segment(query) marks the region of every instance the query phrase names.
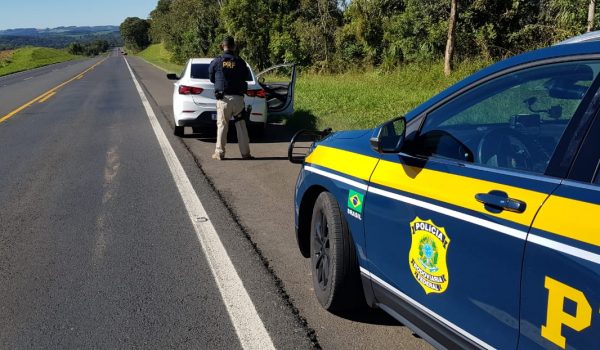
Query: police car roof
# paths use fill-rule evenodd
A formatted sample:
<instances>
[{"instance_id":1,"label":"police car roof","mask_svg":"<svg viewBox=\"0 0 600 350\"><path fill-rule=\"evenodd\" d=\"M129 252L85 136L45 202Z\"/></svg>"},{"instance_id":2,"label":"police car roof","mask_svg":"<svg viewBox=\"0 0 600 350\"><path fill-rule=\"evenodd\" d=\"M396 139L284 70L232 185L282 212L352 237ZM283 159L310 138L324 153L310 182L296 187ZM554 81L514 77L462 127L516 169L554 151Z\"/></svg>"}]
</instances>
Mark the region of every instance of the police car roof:
<instances>
[{"instance_id":1,"label":"police car roof","mask_svg":"<svg viewBox=\"0 0 600 350\"><path fill-rule=\"evenodd\" d=\"M596 54L600 54L600 41L591 41L586 42L558 45L527 52L501 61L487 67L469 76L436 95L406 114L406 119L409 120L419 115L440 101L469 85L485 77L506 69L523 64L543 60L573 56L583 56Z\"/></svg>"},{"instance_id":2,"label":"police car roof","mask_svg":"<svg viewBox=\"0 0 600 350\"><path fill-rule=\"evenodd\" d=\"M556 45L570 44L577 43L595 41L599 41L600 39L600 30L596 31L590 32L570 38L560 42Z\"/></svg>"}]
</instances>

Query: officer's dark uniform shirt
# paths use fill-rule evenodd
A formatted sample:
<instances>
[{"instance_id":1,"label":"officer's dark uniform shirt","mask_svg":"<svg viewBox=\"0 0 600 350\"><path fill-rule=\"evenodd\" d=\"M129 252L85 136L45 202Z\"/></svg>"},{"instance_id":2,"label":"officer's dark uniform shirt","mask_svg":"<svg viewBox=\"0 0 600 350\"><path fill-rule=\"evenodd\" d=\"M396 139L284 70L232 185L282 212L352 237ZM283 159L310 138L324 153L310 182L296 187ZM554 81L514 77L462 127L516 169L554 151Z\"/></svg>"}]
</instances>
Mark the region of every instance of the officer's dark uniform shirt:
<instances>
[{"instance_id":1,"label":"officer's dark uniform shirt","mask_svg":"<svg viewBox=\"0 0 600 350\"><path fill-rule=\"evenodd\" d=\"M215 93L222 92L226 95L243 95L246 93L248 86L246 80L250 73L245 61L229 51L225 51L223 55L217 57L210 63L209 70L209 78L211 82L215 84Z\"/></svg>"}]
</instances>

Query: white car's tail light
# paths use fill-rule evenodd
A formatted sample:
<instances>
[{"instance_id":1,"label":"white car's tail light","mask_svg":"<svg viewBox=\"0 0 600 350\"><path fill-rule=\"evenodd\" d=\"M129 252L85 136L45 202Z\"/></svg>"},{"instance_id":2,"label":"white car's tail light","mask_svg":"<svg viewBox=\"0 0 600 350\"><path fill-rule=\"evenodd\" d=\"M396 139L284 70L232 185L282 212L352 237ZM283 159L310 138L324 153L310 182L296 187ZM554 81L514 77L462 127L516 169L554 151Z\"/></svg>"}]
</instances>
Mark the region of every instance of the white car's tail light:
<instances>
[{"instance_id":1,"label":"white car's tail light","mask_svg":"<svg viewBox=\"0 0 600 350\"><path fill-rule=\"evenodd\" d=\"M249 97L255 97L264 98L266 97L266 93L264 89L258 89L256 90L247 90L246 93Z\"/></svg>"},{"instance_id":2,"label":"white car's tail light","mask_svg":"<svg viewBox=\"0 0 600 350\"><path fill-rule=\"evenodd\" d=\"M179 94L184 95L197 95L201 94L204 90L204 89L197 87L193 87L182 85L180 86L179 87Z\"/></svg>"}]
</instances>

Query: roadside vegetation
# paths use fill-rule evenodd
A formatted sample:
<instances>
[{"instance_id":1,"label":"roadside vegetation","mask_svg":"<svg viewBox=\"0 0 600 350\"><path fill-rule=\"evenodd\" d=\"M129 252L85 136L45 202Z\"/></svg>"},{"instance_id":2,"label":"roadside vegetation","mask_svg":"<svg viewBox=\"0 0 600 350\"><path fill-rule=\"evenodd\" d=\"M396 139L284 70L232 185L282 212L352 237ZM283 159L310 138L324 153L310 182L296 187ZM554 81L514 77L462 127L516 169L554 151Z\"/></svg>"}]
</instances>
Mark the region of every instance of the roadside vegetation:
<instances>
[{"instance_id":1,"label":"roadside vegetation","mask_svg":"<svg viewBox=\"0 0 600 350\"><path fill-rule=\"evenodd\" d=\"M167 71L179 74L183 70L183 65L172 62L172 54L165 48L163 44L153 44L137 54L138 56L155 65Z\"/></svg>"},{"instance_id":2,"label":"roadside vegetation","mask_svg":"<svg viewBox=\"0 0 600 350\"><path fill-rule=\"evenodd\" d=\"M214 56L218 51L218 43L225 34L234 36L243 57L259 70L284 62L295 62L306 68L320 72L339 73L372 67L390 70L407 63L422 62L435 62L445 58L448 46L452 46L451 64L470 59L496 60L550 44L595 28L600 19L596 14L596 0L531 0L525 1L503 0L303 0L159 0L147 19L129 17L119 27L126 47L135 51L143 50L152 43L163 43L172 56L173 62L182 64L190 57Z\"/></svg>"},{"instance_id":3,"label":"roadside vegetation","mask_svg":"<svg viewBox=\"0 0 600 350\"><path fill-rule=\"evenodd\" d=\"M0 51L0 76L36 68L52 64L63 62L80 58L79 56L73 55L64 50L50 48L32 47L26 47L13 50Z\"/></svg>"},{"instance_id":4,"label":"roadside vegetation","mask_svg":"<svg viewBox=\"0 0 600 350\"><path fill-rule=\"evenodd\" d=\"M70 43L67 48L68 52L74 55L95 56L99 55L106 52L111 48L110 44L107 40L97 39L92 41L82 42L76 42Z\"/></svg>"},{"instance_id":5,"label":"roadside vegetation","mask_svg":"<svg viewBox=\"0 0 600 350\"><path fill-rule=\"evenodd\" d=\"M404 113L431 96L476 70L495 61L534 49L547 46L569 37L593 30L599 21L595 0L533 0L529 1L497 0L259 0L252 1L242 0L215 1L211 0L158 0L148 19L128 18L121 24L121 34L126 47L133 52L142 51L141 56L151 62L178 73L180 67L189 57L212 57L219 53L218 43L225 34L233 36L238 44L240 53L257 71L282 62L296 62L302 71L297 84L296 105L297 113L288 120L289 125L320 128L330 126L339 129L370 127L392 116Z\"/></svg>"},{"instance_id":6,"label":"roadside vegetation","mask_svg":"<svg viewBox=\"0 0 600 350\"><path fill-rule=\"evenodd\" d=\"M446 77L443 72L443 60L432 63L413 63L398 67L388 72L377 70L365 72L350 72L342 74L321 74L308 72L301 74L297 82L296 97L296 113L286 122L293 127L321 129L330 127L336 130L371 128L393 117L402 115L459 80L490 63L484 60L461 62L455 68L455 73L450 77Z\"/></svg>"}]
</instances>

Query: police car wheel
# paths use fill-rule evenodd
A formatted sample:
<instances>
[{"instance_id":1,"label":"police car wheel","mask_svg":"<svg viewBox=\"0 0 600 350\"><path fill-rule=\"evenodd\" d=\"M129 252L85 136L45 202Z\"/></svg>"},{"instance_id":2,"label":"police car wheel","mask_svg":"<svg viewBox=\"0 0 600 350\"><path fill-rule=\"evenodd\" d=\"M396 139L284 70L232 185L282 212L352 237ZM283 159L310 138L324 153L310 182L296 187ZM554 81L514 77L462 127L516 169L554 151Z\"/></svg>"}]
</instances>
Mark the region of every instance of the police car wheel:
<instances>
[{"instance_id":1,"label":"police car wheel","mask_svg":"<svg viewBox=\"0 0 600 350\"><path fill-rule=\"evenodd\" d=\"M364 305L364 300L355 249L347 224L341 213L339 205L331 193L323 192L318 197L314 207L311 223L311 270L313 277L313 284L316 296L321 305L326 309L333 312L351 309Z\"/></svg>"},{"instance_id":2,"label":"police car wheel","mask_svg":"<svg viewBox=\"0 0 600 350\"><path fill-rule=\"evenodd\" d=\"M174 135L179 136L179 137L184 136L184 127L182 126L175 126L174 131Z\"/></svg>"}]
</instances>

